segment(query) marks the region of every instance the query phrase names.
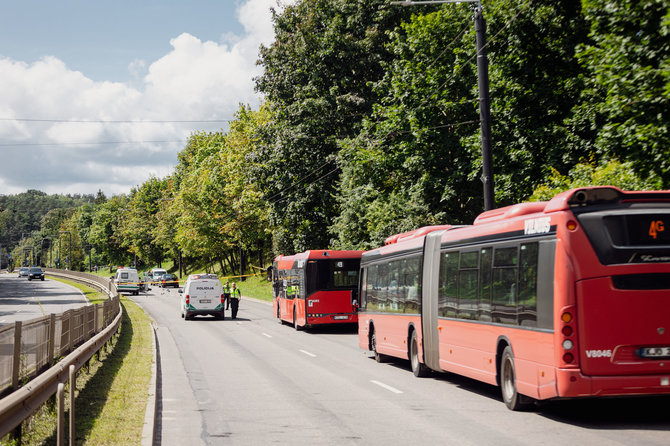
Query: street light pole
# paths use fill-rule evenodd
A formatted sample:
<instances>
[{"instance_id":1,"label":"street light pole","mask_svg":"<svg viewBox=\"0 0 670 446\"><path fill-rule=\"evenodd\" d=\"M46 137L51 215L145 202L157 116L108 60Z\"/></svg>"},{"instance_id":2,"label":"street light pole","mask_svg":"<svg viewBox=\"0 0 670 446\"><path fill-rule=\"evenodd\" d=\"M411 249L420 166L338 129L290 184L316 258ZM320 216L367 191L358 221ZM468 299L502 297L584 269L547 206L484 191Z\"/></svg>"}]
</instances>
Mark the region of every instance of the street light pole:
<instances>
[{"instance_id":1,"label":"street light pole","mask_svg":"<svg viewBox=\"0 0 670 446\"><path fill-rule=\"evenodd\" d=\"M483 15L483 8L480 0L432 0L430 1L396 1L390 3L404 6L444 4L451 3L477 3L474 20L475 24L477 55L477 64L481 134L482 144L482 174L484 205L484 210L495 209L493 168L492 167L491 124L490 101L488 67L488 60L486 46L486 25Z\"/></svg>"},{"instance_id":2,"label":"street light pole","mask_svg":"<svg viewBox=\"0 0 670 446\"><path fill-rule=\"evenodd\" d=\"M59 235L62 234L68 234L69 238L69 247L68 266L68 270L72 271L71 265L72 243L72 239L71 232L69 231L59 231ZM59 256L60 254L60 236L59 238Z\"/></svg>"}]
</instances>

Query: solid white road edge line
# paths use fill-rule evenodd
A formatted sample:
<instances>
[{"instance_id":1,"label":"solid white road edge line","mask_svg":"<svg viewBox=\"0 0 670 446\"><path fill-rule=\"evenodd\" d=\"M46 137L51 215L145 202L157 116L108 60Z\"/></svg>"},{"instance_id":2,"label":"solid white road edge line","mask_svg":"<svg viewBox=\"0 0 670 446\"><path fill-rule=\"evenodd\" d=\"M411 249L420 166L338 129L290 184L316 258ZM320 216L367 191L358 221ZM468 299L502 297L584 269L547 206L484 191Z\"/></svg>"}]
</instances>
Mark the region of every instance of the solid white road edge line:
<instances>
[{"instance_id":1,"label":"solid white road edge line","mask_svg":"<svg viewBox=\"0 0 670 446\"><path fill-rule=\"evenodd\" d=\"M311 357L316 357L316 355L309 352L301 349L302 350L298 350L301 352Z\"/></svg>"},{"instance_id":2,"label":"solid white road edge line","mask_svg":"<svg viewBox=\"0 0 670 446\"><path fill-rule=\"evenodd\" d=\"M403 392L393 387L383 383L375 380L371 380L371 382L385 389L397 394L402 394Z\"/></svg>"}]
</instances>

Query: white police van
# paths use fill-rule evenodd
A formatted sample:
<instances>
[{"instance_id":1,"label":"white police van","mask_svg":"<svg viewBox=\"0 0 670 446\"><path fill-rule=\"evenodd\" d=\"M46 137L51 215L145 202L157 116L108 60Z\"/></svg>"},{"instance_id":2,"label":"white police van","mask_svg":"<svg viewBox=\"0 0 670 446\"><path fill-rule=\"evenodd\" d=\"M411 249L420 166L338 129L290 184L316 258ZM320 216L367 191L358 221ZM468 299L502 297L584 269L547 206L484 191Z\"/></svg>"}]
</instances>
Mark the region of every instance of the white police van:
<instances>
[{"instance_id":1,"label":"white police van","mask_svg":"<svg viewBox=\"0 0 670 446\"><path fill-rule=\"evenodd\" d=\"M182 318L189 319L196 315L212 315L220 319L224 319L224 298L222 285L216 274L194 274L189 276L183 288L178 291L181 295L180 304L181 314Z\"/></svg>"},{"instance_id":2,"label":"white police van","mask_svg":"<svg viewBox=\"0 0 670 446\"><path fill-rule=\"evenodd\" d=\"M139 295L140 285L140 280L136 269L128 267L119 267L116 272L113 281L119 293L131 293L135 295Z\"/></svg>"},{"instance_id":3,"label":"white police van","mask_svg":"<svg viewBox=\"0 0 670 446\"><path fill-rule=\"evenodd\" d=\"M157 285L161 283L161 279L164 274L167 274L167 270L163 268L153 268L150 273L152 277L152 282Z\"/></svg>"}]
</instances>

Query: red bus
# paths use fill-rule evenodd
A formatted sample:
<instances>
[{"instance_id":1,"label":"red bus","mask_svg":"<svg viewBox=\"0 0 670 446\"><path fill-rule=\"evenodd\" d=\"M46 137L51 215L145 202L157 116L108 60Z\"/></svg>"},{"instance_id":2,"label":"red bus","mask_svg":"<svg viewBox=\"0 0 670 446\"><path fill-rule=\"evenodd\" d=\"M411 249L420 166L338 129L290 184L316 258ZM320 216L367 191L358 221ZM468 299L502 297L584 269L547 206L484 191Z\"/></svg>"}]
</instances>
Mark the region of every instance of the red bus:
<instances>
[{"instance_id":1,"label":"red bus","mask_svg":"<svg viewBox=\"0 0 670 446\"><path fill-rule=\"evenodd\" d=\"M291 323L297 329L323 324L357 323L358 289L361 251L312 250L289 256L280 255L274 260L272 269L273 289L273 312L281 322Z\"/></svg>"},{"instance_id":2,"label":"red bus","mask_svg":"<svg viewBox=\"0 0 670 446\"><path fill-rule=\"evenodd\" d=\"M537 400L594 396L670 394L670 191L625 192L613 187L589 187L563 192L547 202L523 203L482 213L471 226L426 228L388 238L386 246L364 253L361 262L361 304L359 314L359 346L373 352L380 363L386 355L408 359L415 376L425 376L430 370L456 373L501 387L502 398L509 409L518 410Z\"/></svg>"}]
</instances>

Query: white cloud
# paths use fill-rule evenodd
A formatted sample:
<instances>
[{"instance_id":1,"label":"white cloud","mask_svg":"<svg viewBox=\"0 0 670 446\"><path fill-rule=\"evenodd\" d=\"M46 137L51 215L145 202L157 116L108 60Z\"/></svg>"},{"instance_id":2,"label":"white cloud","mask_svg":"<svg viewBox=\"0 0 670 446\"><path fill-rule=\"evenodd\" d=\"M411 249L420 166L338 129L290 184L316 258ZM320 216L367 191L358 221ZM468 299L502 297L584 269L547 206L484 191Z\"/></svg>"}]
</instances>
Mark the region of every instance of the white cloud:
<instances>
[{"instance_id":1,"label":"white cloud","mask_svg":"<svg viewBox=\"0 0 670 446\"><path fill-rule=\"evenodd\" d=\"M276 5L276 0L247 0L238 9L238 19L246 32L240 36L227 35L224 43L205 41L185 32L169 41L173 50L149 65L143 60L136 60L129 64L129 71L134 80L128 83L92 81L83 73L69 69L62 61L54 57L46 57L31 64L5 58L0 60L0 119L0 154L4 161L0 166L0 194L16 193L32 188L51 193L94 193L100 188L108 194L128 192L132 186L140 184L152 175L161 177L170 173L177 161L176 153L184 147L183 142L150 142L155 141L183 141L195 130L213 131L225 127L225 123L117 123L51 122L47 120L86 121L119 121L152 120L162 121L230 119L240 103L257 106L260 100L254 92L253 78L261 73L256 63L260 43L270 44L273 38L270 8ZM14 121L6 118L46 120L39 122L20 120ZM143 142L134 144L109 144L124 141Z\"/></svg>"}]
</instances>

